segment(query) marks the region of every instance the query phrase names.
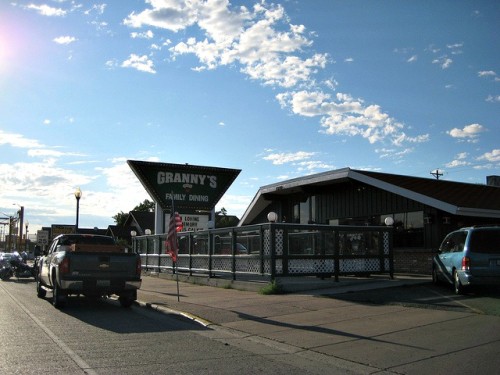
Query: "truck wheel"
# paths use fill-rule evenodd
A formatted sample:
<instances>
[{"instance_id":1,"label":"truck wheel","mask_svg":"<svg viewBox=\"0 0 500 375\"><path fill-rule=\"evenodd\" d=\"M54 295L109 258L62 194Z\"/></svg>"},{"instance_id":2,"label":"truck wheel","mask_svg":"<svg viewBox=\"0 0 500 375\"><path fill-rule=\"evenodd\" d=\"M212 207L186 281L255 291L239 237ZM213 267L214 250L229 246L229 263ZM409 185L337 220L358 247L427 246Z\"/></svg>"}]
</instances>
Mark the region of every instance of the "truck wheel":
<instances>
[{"instance_id":1,"label":"truck wheel","mask_svg":"<svg viewBox=\"0 0 500 375\"><path fill-rule=\"evenodd\" d=\"M45 298L46 295L46 291L42 286L39 278L37 278L36 281L36 289L38 298Z\"/></svg>"},{"instance_id":2,"label":"truck wheel","mask_svg":"<svg viewBox=\"0 0 500 375\"><path fill-rule=\"evenodd\" d=\"M131 307L134 301L133 299L127 296L120 296L119 299L119 301L122 307L127 308Z\"/></svg>"},{"instance_id":3,"label":"truck wheel","mask_svg":"<svg viewBox=\"0 0 500 375\"><path fill-rule=\"evenodd\" d=\"M61 288L60 288L55 280L53 280L53 298L52 302L54 307L59 308L65 307L64 306L66 302L66 297L63 292Z\"/></svg>"}]
</instances>

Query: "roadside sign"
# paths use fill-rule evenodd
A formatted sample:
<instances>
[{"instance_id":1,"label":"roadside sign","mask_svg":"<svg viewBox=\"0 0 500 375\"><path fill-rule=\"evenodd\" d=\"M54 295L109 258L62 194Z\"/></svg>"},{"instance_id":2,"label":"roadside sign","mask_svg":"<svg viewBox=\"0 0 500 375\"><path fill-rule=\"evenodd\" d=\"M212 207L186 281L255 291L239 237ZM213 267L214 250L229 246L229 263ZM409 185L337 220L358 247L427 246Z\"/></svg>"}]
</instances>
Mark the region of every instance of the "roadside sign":
<instances>
[{"instance_id":1,"label":"roadside sign","mask_svg":"<svg viewBox=\"0 0 500 375\"><path fill-rule=\"evenodd\" d=\"M37 244L43 246L48 245L49 235L49 231L39 230L37 232Z\"/></svg>"},{"instance_id":2,"label":"roadside sign","mask_svg":"<svg viewBox=\"0 0 500 375\"><path fill-rule=\"evenodd\" d=\"M176 164L128 160L127 163L138 178L154 201L160 205L162 209L170 212L173 200L175 203L175 208L180 213L196 214L200 212L210 212L214 207L242 170L184 164Z\"/></svg>"}]
</instances>

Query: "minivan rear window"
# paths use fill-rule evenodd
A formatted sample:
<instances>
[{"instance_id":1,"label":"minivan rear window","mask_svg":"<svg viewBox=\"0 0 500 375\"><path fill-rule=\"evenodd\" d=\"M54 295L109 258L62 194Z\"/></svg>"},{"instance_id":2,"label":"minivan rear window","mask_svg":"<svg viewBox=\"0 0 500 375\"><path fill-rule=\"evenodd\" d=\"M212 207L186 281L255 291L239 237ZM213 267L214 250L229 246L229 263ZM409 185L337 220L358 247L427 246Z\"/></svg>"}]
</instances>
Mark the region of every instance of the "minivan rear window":
<instances>
[{"instance_id":1,"label":"minivan rear window","mask_svg":"<svg viewBox=\"0 0 500 375\"><path fill-rule=\"evenodd\" d=\"M489 253L500 254L500 228L497 230L476 230L472 232L469 245L469 249L471 252L482 253Z\"/></svg>"}]
</instances>

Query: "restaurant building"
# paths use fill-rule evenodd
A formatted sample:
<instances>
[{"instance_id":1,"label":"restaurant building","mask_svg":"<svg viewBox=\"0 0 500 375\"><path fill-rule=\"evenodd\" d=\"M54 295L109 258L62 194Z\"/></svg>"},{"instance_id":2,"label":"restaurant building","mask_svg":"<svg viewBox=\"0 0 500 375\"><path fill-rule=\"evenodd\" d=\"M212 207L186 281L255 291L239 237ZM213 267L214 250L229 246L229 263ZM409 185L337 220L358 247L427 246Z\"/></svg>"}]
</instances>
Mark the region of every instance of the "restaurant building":
<instances>
[{"instance_id":1,"label":"restaurant building","mask_svg":"<svg viewBox=\"0 0 500 375\"><path fill-rule=\"evenodd\" d=\"M275 212L280 222L307 224L350 225L365 226L392 224L394 228L393 239L395 272L430 273L432 257L445 235L453 230L466 226L488 224L500 224L500 176L488 176L485 184L473 184L435 179L366 171L344 168L285 181L261 187L258 191L238 224L240 226L267 222L268 212Z\"/></svg>"}]
</instances>

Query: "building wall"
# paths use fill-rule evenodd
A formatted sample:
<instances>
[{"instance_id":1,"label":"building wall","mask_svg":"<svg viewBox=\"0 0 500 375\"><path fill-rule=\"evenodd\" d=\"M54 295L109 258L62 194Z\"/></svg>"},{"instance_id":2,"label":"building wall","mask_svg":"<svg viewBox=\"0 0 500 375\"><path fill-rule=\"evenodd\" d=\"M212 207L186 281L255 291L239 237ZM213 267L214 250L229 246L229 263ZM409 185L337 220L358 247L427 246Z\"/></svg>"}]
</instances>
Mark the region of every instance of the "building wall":
<instances>
[{"instance_id":1,"label":"building wall","mask_svg":"<svg viewBox=\"0 0 500 375\"><path fill-rule=\"evenodd\" d=\"M432 258L437 252L433 250L408 248L410 249L398 248L394 248L394 272L397 273L422 274L430 275L432 268Z\"/></svg>"},{"instance_id":2,"label":"building wall","mask_svg":"<svg viewBox=\"0 0 500 375\"><path fill-rule=\"evenodd\" d=\"M424 209L423 205L419 203L389 192L366 185L358 183L351 183L333 187L328 190L316 195L318 220L327 223L329 219L335 218L352 217L358 217L390 213L412 211L420 211Z\"/></svg>"}]
</instances>

